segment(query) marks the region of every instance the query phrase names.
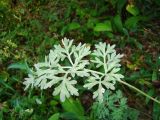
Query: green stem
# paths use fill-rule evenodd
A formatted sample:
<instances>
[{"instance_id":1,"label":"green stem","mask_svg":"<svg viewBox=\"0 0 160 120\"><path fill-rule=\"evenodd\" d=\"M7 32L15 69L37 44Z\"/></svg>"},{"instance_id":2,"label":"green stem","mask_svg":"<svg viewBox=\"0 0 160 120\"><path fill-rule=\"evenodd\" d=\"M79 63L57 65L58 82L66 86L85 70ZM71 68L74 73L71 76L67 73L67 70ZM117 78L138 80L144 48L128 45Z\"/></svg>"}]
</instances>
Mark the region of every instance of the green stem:
<instances>
[{"instance_id":1,"label":"green stem","mask_svg":"<svg viewBox=\"0 0 160 120\"><path fill-rule=\"evenodd\" d=\"M144 92L133 86L129 84L124 81L120 80L118 80L119 82L129 87L130 88L131 88L145 96L157 103L160 104L160 101L159 101L156 99L150 96Z\"/></svg>"}]
</instances>

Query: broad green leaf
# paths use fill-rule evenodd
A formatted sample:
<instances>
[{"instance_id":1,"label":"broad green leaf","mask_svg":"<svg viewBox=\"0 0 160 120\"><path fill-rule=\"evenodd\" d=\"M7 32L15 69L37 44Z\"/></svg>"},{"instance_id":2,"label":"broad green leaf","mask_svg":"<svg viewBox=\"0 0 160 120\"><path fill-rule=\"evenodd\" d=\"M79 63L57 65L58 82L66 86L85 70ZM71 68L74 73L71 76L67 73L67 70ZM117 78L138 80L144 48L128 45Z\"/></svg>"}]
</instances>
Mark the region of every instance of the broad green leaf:
<instances>
[{"instance_id":1,"label":"broad green leaf","mask_svg":"<svg viewBox=\"0 0 160 120\"><path fill-rule=\"evenodd\" d=\"M80 24L76 22L71 22L73 23L68 24L68 31L74 30L80 28Z\"/></svg>"},{"instance_id":2,"label":"broad green leaf","mask_svg":"<svg viewBox=\"0 0 160 120\"><path fill-rule=\"evenodd\" d=\"M158 80L157 76L157 72L154 70L152 74L152 81Z\"/></svg>"},{"instance_id":3,"label":"broad green leaf","mask_svg":"<svg viewBox=\"0 0 160 120\"><path fill-rule=\"evenodd\" d=\"M100 32L107 31L112 31L112 29L111 22L109 21L104 22L106 23L97 23L95 27L94 26L94 31Z\"/></svg>"},{"instance_id":4,"label":"broad green leaf","mask_svg":"<svg viewBox=\"0 0 160 120\"><path fill-rule=\"evenodd\" d=\"M14 63L10 65L9 65L8 69L17 69L26 70L26 65L24 63L20 62L16 63Z\"/></svg>"},{"instance_id":5,"label":"broad green leaf","mask_svg":"<svg viewBox=\"0 0 160 120\"><path fill-rule=\"evenodd\" d=\"M76 22L71 22L73 23L70 23L62 28L61 33L61 34L63 37L65 33L76 29L80 28L80 24Z\"/></svg>"},{"instance_id":6,"label":"broad green leaf","mask_svg":"<svg viewBox=\"0 0 160 120\"><path fill-rule=\"evenodd\" d=\"M155 102L154 101L153 108L153 113L152 111L153 120L160 120L160 105Z\"/></svg>"},{"instance_id":7,"label":"broad green leaf","mask_svg":"<svg viewBox=\"0 0 160 120\"><path fill-rule=\"evenodd\" d=\"M128 0L117 0L117 9L119 13L120 11L121 13L122 9L127 1Z\"/></svg>"},{"instance_id":8,"label":"broad green leaf","mask_svg":"<svg viewBox=\"0 0 160 120\"><path fill-rule=\"evenodd\" d=\"M139 20L139 17L136 17L132 16L134 17L129 17L125 22L125 27L129 29L132 29L137 27L137 24Z\"/></svg>"},{"instance_id":9,"label":"broad green leaf","mask_svg":"<svg viewBox=\"0 0 160 120\"><path fill-rule=\"evenodd\" d=\"M15 69L26 70L29 74L31 72L28 65L26 61L20 61L22 62L13 63L8 66L8 69Z\"/></svg>"},{"instance_id":10,"label":"broad green leaf","mask_svg":"<svg viewBox=\"0 0 160 120\"><path fill-rule=\"evenodd\" d=\"M83 116L84 114L84 110L79 100L77 99L78 100L74 100L70 98L71 99L64 100L66 101L61 103L64 110L67 112L75 113L76 115Z\"/></svg>"},{"instance_id":11,"label":"broad green leaf","mask_svg":"<svg viewBox=\"0 0 160 120\"><path fill-rule=\"evenodd\" d=\"M55 106L59 103L55 100L52 100L50 103L50 105L54 107ZM59 98L58 97L58 99L59 99Z\"/></svg>"},{"instance_id":12,"label":"broad green leaf","mask_svg":"<svg viewBox=\"0 0 160 120\"><path fill-rule=\"evenodd\" d=\"M120 15L116 15L113 19L114 24L116 28L119 32L123 32L123 26L122 21Z\"/></svg>"},{"instance_id":13,"label":"broad green leaf","mask_svg":"<svg viewBox=\"0 0 160 120\"><path fill-rule=\"evenodd\" d=\"M87 28L94 28L94 24L98 22L96 18L90 18L89 20L88 18L87 24Z\"/></svg>"},{"instance_id":14,"label":"broad green leaf","mask_svg":"<svg viewBox=\"0 0 160 120\"><path fill-rule=\"evenodd\" d=\"M108 36L106 37L113 38L114 34L113 36L113 33L107 31L105 34Z\"/></svg>"},{"instance_id":15,"label":"broad green leaf","mask_svg":"<svg viewBox=\"0 0 160 120\"><path fill-rule=\"evenodd\" d=\"M56 113L52 115L48 120L59 120L60 114L58 113Z\"/></svg>"},{"instance_id":16,"label":"broad green leaf","mask_svg":"<svg viewBox=\"0 0 160 120\"><path fill-rule=\"evenodd\" d=\"M139 14L139 10L138 9L135 5L131 4L132 5L128 4L126 7L126 10L131 14L135 16L137 16Z\"/></svg>"},{"instance_id":17,"label":"broad green leaf","mask_svg":"<svg viewBox=\"0 0 160 120\"><path fill-rule=\"evenodd\" d=\"M67 120L79 120L77 115L74 113L69 112L65 112L61 114L61 117Z\"/></svg>"},{"instance_id":18,"label":"broad green leaf","mask_svg":"<svg viewBox=\"0 0 160 120\"><path fill-rule=\"evenodd\" d=\"M0 73L0 81L6 81L8 79L9 75L7 72L4 71Z\"/></svg>"}]
</instances>

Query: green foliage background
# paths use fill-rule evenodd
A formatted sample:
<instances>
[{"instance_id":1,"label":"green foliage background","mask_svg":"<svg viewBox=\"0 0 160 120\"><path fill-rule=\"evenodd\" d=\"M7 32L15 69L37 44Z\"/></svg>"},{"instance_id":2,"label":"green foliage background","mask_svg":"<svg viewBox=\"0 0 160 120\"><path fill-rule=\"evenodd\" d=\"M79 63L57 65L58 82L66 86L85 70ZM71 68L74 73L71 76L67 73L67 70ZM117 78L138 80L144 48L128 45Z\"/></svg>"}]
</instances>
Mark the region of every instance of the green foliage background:
<instances>
[{"instance_id":1,"label":"green foliage background","mask_svg":"<svg viewBox=\"0 0 160 120\"><path fill-rule=\"evenodd\" d=\"M45 56L54 45L60 43L60 40L65 36L72 39L75 39L77 43L82 42L87 43L91 46L96 43L102 41L107 43L116 44L118 52L124 53L124 57L122 61L122 73L126 76L124 80L144 91L151 96L158 98L160 89L160 72L158 71L160 67L160 61L159 57L160 51L160 41L159 37L160 33L160 0L103 0L80 0L82 1L74 0L1 0L0 3L0 119L4 120L8 119L15 120L41 120L48 119L52 120L63 119L93 119L91 110L93 102L92 98L86 99L86 98L90 93L82 89L82 95L78 98L74 98L65 103L60 103L58 98L52 96L52 90L41 91L37 89L27 91L23 91L24 87L22 84L24 78L30 70L28 68L38 61L43 61ZM122 94L128 98L127 106L131 107L139 111L139 120L160 120L160 105L157 104L127 88L119 84L116 89L120 89L124 93ZM68 111L67 106L73 106ZM76 108L80 105L79 109Z\"/></svg>"}]
</instances>

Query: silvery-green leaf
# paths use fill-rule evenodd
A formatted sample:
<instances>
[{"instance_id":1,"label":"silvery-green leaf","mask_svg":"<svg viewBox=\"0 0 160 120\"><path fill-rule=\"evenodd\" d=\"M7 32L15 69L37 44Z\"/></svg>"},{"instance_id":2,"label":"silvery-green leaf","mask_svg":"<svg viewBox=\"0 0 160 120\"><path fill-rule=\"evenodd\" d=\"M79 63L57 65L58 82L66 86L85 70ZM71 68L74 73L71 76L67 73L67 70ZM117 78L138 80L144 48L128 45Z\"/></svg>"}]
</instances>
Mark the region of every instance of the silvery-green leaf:
<instances>
[{"instance_id":1,"label":"silvery-green leaf","mask_svg":"<svg viewBox=\"0 0 160 120\"><path fill-rule=\"evenodd\" d=\"M90 89L94 87L94 86L98 84L98 82L93 78L91 78L87 81L90 83L86 83L83 87Z\"/></svg>"},{"instance_id":2,"label":"silvery-green leaf","mask_svg":"<svg viewBox=\"0 0 160 120\"><path fill-rule=\"evenodd\" d=\"M80 42L76 48L77 52L78 51L81 49L82 45Z\"/></svg>"},{"instance_id":3,"label":"silvery-green leaf","mask_svg":"<svg viewBox=\"0 0 160 120\"><path fill-rule=\"evenodd\" d=\"M89 64L88 60L83 60L82 63L79 63L76 68L77 70L81 70L85 68L87 64L88 65Z\"/></svg>"},{"instance_id":4,"label":"silvery-green leaf","mask_svg":"<svg viewBox=\"0 0 160 120\"><path fill-rule=\"evenodd\" d=\"M40 90L45 89L45 86L47 82L47 79L43 79L38 86L42 89Z\"/></svg>"},{"instance_id":5,"label":"silvery-green leaf","mask_svg":"<svg viewBox=\"0 0 160 120\"><path fill-rule=\"evenodd\" d=\"M67 56L66 55L66 50L59 45L56 45L54 46L55 50L54 51L58 58L61 59L62 62Z\"/></svg>"},{"instance_id":6,"label":"silvery-green leaf","mask_svg":"<svg viewBox=\"0 0 160 120\"><path fill-rule=\"evenodd\" d=\"M98 94L98 91L94 91L96 92L93 92L93 99L97 98Z\"/></svg>"},{"instance_id":7,"label":"silvery-green leaf","mask_svg":"<svg viewBox=\"0 0 160 120\"><path fill-rule=\"evenodd\" d=\"M52 50L51 49L49 54L48 58L49 56L49 61L52 67L56 67L56 66L59 61L59 59L56 53Z\"/></svg>"},{"instance_id":8,"label":"silvery-green leaf","mask_svg":"<svg viewBox=\"0 0 160 120\"><path fill-rule=\"evenodd\" d=\"M53 92L54 97L55 96L59 94L61 90L62 86L62 84L58 85L60 86L55 87L54 91Z\"/></svg>"},{"instance_id":9,"label":"silvery-green leaf","mask_svg":"<svg viewBox=\"0 0 160 120\"><path fill-rule=\"evenodd\" d=\"M60 95L60 99L63 103L65 100L65 99L70 97L70 95L65 85L63 83L61 88Z\"/></svg>"},{"instance_id":10,"label":"silvery-green leaf","mask_svg":"<svg viewBox=\"0 0 160 120\"><path fill-rule=\"evenodd\" d=\"M120 59L124 55L116 54L115 47L115 45L112 45L100 42L100 43L95 45L95 49L91 54L90 48L85 44L79 43L78 46L74 45L73 44L73 40L70 40L66 38L65 37L62 41L62 45L54 45L54 50L50 50L50 51L49 55L45 57L45 61L44 62L40 62L34 65L35 67L35 72L33 72L33 75L29 75L29 78L26 78L23 84L27 87L24 89L26 89L31 86L32 87L39 87L42 89L46 89L52 87L53 85L56 86L53 92L53 95L60 95L60 100L63 101L72 95L78 96L79 95L78 90L75 86L78 82L72 78L79 77L88 77L87 83L84 86L85 88L92 89L94 86L99 88L93 93L93 98L98 98L99 101L103 100L103 94L105 90L105 88L114 90L115 89L114 84L115 86L116 81L122 79L124 76L119 73L120 69ZM90 63L93 63L97 68L102 67L100 68L104 68L104 74L103 72L90 69ZM85 57L89 55L92 54L95 56L94 59L88 60L89 57ZM65 62L69 60L69 63Z\"/></svg>"},{"instance_id":11,"label":"silvery-green leaf","mask_svg":"<svg viewBox=\"0 0 160 120\"><path fill-rule=\"evenodd\" d=\"M78 58L78 53L76 52L74 52L75 59Z\"/></svg>"},{"instance_id":12,"label":"silvery-green leaf","mask_svg":"<svg viewBox=\"0 0 160 120\"><path fill-rule=\"evenodd\" d=\"M101 86L103 85L99 84L98 91L98 99L100 102L103 101L103 95L105 91L105 89Z\"/></svg>"},{"instance_id":13,"label":"silvery-green leaf","mask_svg":"<svg viewBox=\"0 0 160 120\"><path fill-rule=\"evenodd\" d=\"M44 75L42 76L41 76L37 78L36 79L34 85L35 86L39 86L39 85L41 82L42 81L46 79L46 76Z\"/></svg>"},{"instance_id":14,"label":"silvery-green leaf","mask_svg":"<svg viewBox=\"0 0 160 120\"><path fill-rule=\"evenodd\" d=\"M123 77L124 79L124 76L120 74L113 74L113 78L114 77L118 80L122 79Z\"/></svg>"},{"instance_id":15,"label":"silvery-green leaf","mask_svg":"<svg viewBox=\"0 0 160 120\"><path fill-rule=\"evenodd\" d=\"M86 77L91 75L87 72L89 71L76 71L77 76L83 77L87 76Z\"/></svg>"},{"instance_id":16,"label":"silvery-green leaf","mask_svg":"<svg viewBox=\"0 0 160 120\"><path fill-rule=\"evenodd\" d=\"M95 60L91 60L91 62L96 63L96 67L98 68L102 66L103 64L103 62L97 57L95 57Z\"/></svg>"},{"instance_id":17,"label":"silvery-green leaf","mask_svg":"<svg viewBox=\"0 0 160 120\"><path fill-rule=\"evenodd\" d=\"M32 89L33 88L35 81L35 77L33 75L29 74L28 76L29 77L24 79L26 80L22 83L26 86L24 90L28 89L30 85Z\"/></svg>"},{"instance_id":18,"label":"silvery-green leaf","mask_svg":"<svg viewBox=\"0 0 160 120\"><path fill-rule=\"evenodd\" d=\"M119 69L121 68L115 68L113 69L112 69L111 73L116 73L121 70Z\"/></svg>"},{"instance_id":19,"label":"silvery-green leaf","mask_svg":"<svg viewBox=\"0 0 160 120\"><path fill-rule=\"evenodd\" d=\"M103 55L103 53L99 50L93 50L95 51L91 54L97 56L98 57L102 57Z\"/></svg>"},{"instance_id":20,"label":"silvery-green leaf","mask_svg":"<svg viewBox=\"0 0 160 120\"><path fill-rule=\"evenodd\" d=\"M65 38L61 40L63 41L62 42L64 46L64 47L68 52L71 46L72 46L73 40L70 40L66 38Z\"/></svg>"},{"instance_id":21,"label":"silvery-green leaf","mask_svg":"<svg viewBox=\"0 0 160 120\"><path fill-rule=\"evenodd\" d=\"M102 84L108 89L115 90L114 84L107 81L102 81Z\"/></svg>"},{"instance_id":22,"label":"silvery-green leaf","mask_svg":"<svg viewBox=\"0 0 160 120\"><path fill-rule=\"evenodd\" d=\"M50 88L55 84L56 84L60 81L62 80L55 77L54 79L52 76L53 79L46 83L44 87L44 89Z\"/></svg>"},{"instance_id":23,"label":"silvery-green leaf","mask_svg":"<svg viewBox=\"0 0 160 120\"><path fill-rule=\"evenodd\" d=\"M101 102L103 101L103 95L105 91L105 90L100 83L99 86L97 90L93 93L93 97L94 99L98 97L98 101Z\"/></svg>"},{"instance_id":24,"label":"silvery-green leaf","mask_svg":"<svg viewBox=\"0 0 160 120\"><path fill-rule=\"evenodd\" d=\"M91 74L93 75L95 79L100 79L100 76L98 74L94 73Z\"/></svg>"},{"instance_id":25,"label":"silvery-green leaf","mask_svg":"<svg viewBox=\"0 0 160 120\"><path fill-rule=\"evenodd\" d=\"M38 63L34 65L37 70L38 70L43 67L50 67L50 64L47 62L43 62L45 63Z\"/></svg>"},{"instance_id":26,"label":"silvery-green leaf","mask_svg":"<svg viewBox=\"0 0 160 120\"><path fill-rule=\"evenodd\" d=\"M95 76L97 77L93 77L93 76L89 78L87 81L87 83L83 86L86 88L90 89L96 85L100 84L99 83L96 79L100 79L98 75L97 75L93 73L91 73L95 75L94 76Z\"/></svg>"},{"instance_id":27,"label":"silvery-green leaf","mask_svg":"<svg viewBox=\"0 0 160 120\"><path fill-rule=\"evenodd\" d=\"M62 81L58 87L56 87L54 93L53 91L53 95L57 95L60 94L60 99L62 102L65 101L66 98L70 97L70 95L74 95L78 96L79 95L78 92L78 90L73 86L78 82L74 80L69 80L72 78L66 78L66 79Z\"/></svg>"},{"instance_id":28,"label":"silvery-green leaf","mask_svg":"<svg viewBox=\"0 0 160 120\"><path fill-rule=\"evenodd\" d=\"M73 80L69 80L71 81L66 82L67 89L68 89L71 95L75 95L78 96L79 95L78 90L79 89L76 89L73 85L77 83L77 81Z\"/></svg>"},{"instance_id":29,"label":"silvery-green leaf","mask_svg":"<svg viewBox=\"0 0 160 120\"><path fill-rule=\"evenodd\" d=\"M109 43L107 46L106 54L112 53L115 52L115 48L114 50L115 46L116 45L112 45L112 47Z\"/></svg>"},{"instance_id":30,"label":"silvery-green leaf","mask_svg":"<svg viewBox=\"0 0 160 120\"><path fill-rule=\"evenodd\" d=\"M101 51L102 55L106 54L105 53L106 45L106 43L103 43L101 42L97 45L95 45L96 49Z\"/></svg>"}]
</instances>

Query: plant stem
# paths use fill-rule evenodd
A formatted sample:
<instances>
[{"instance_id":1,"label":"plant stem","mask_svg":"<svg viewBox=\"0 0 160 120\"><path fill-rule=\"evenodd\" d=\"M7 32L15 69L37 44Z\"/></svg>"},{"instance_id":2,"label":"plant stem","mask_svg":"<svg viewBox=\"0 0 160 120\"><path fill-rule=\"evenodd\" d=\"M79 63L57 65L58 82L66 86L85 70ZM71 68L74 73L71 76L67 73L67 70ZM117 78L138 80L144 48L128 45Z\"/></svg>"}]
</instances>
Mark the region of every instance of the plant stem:
<instances>
[{"instance_id":1,"label":"plant stem","mask_svg":"<svg viewBox=\"0 0 160 120\"><path fill-rule=\"evenodd\" d=\"M104 64L103 62L104 66L105 74L107 73L107 69L106 71L107 67L106 62L106 57L105 52L103 57L104 61L103 60Z\"/></svg>"},{"instance_id":2,"label":"plant stem","mask_svg":"<svg viewBox=\"0 0 160 120\"><path fill-rule=\"evenodd\" d=\"M129 87L130 88L131 88L145 96L157 103L160 104L160 101L150 96L144 92L137 88L131 85L124 81L120 80L117 81Z\"/></svg>"},{"instance_id":3,"label":"plant stem","mask_svg":"<svg viewBox=\"0 0 160 120\"><path fill-rule=\"evenodd\" d=\"M69 52L67 52L67 56L69 60L73 67L73 63L71 58Z\"/></svg>"}]
</instances>

